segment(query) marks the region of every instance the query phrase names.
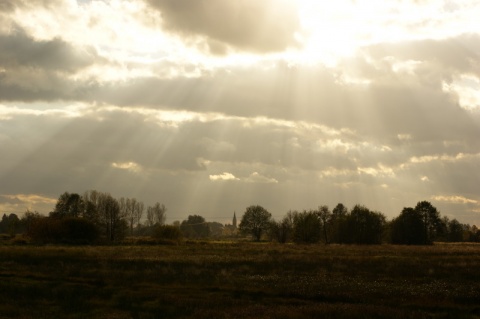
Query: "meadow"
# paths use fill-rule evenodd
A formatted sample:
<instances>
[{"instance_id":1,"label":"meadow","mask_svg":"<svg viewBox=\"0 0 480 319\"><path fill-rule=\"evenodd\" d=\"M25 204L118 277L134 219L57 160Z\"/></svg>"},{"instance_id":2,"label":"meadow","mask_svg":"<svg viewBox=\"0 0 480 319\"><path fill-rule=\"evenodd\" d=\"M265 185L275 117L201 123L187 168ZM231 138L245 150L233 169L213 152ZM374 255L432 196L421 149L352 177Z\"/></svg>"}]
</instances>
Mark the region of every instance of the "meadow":
<instances>
[{"instance_id":1,"label":"meadow","mask_svg":"<svg viewBox=\"0 0 480 319\"><path fill-rule=\"evenodd\" d=\"M436 244L432 246L405 246L383 245L366 246L344 245L283 245L270 243L189 241L176 245L60 246L0 245L0 318L306 318L310 317L327 318L480 318L480 244Z\"/></svg>"}]
</instances>

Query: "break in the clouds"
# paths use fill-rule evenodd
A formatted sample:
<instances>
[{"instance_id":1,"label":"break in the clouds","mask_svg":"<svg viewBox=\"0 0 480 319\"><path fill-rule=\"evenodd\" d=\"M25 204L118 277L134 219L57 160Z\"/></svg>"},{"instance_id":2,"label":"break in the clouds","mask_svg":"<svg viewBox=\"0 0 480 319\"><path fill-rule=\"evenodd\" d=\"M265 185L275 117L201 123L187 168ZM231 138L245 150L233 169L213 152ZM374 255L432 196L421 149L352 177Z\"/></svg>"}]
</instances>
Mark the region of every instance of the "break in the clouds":
<instances>
[{"instance_id":1,"label":"break in the clouds","mask_svg":"<svg viewBox=\"0 0 480 319\"><path fill-rule=\"evenodd\" d=\"M480 31L477 23L480 7L475 1L337 1L331 4L315 1L207 1L133 0L87 1L60 0L51 1L2 1L0 7L0 213L21 213L28 209L48 213L58 196L65 191L81 193L92 188L117 196L135 197L149 205L158 201L168 208L168 221L181 220L194 213L216 221L228 222L233 214L252 204L264 205L277 219L291 209L309 209L325 204L331 207L341 202L350 207L359 203L392 217L421 200L430 200L443 214L463 222L480 224L480 139Z\"/></svg>"}]
</instances>

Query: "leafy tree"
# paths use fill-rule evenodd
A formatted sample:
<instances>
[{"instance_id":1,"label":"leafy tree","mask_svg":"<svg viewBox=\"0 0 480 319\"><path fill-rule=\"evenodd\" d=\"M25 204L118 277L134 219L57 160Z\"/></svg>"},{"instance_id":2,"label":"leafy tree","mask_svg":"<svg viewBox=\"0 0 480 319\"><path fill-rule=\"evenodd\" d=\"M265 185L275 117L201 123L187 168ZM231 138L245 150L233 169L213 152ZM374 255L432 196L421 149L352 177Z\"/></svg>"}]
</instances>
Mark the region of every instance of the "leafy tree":
<instances>
[{"instance_id":1,"label":"leafy tree","mask_svg":"<svg viewBox=\"0 0 480 319\"><path fill-rule=\"evenodd\" d=\"M342 236L346 243L363 244L379 244L381 243L385 222L385 217L383 214L371 211L367 208L357 204L347 216L345 222L345 226L341 228L343 233Z\"/></svg>"},{"instance_id":2,"label":"leafy tree","mask_svg":"<svg viewBox=\"0 0 480 319\"><path fill-rule=\"evenodd\" d=\"M7 220L8 218L6 214L4 213L2 217L2 220L0 222L0 233L4 233L5 231L6 226L8 222Z\"/></svg>"},{"instance_id":3,"label":"leafy tree","mask_svg":"<svg viewBox=\"0 0 480 319\"><path fill-rule=\"evenodd\" d=\"M6 233L10 235L10 236L14 236L21 228L21 225L20 220L17 215L12 213L8 215L4 214L0 223L0 233Z\"/></svg>"},{"instance_id":4,"label":"leafy tree","mask_svg":"<svg viewBox=\"0 0 480 319\"><path fill-rule=\"evenodd\" d=\"M441 228L441 224L440 214L434 206L430 202L426 201L422 201L417 203L415 210L422 216L424 229L423 234L423 244L431 244L435 240L438 233Z\"/></svg>"},{"instance_id":5,"label":"leafy tree","mask_svg":"<svg viewBox=\"0 0 480 319\"><path fill-rule=\"evenodd\" d=\"M210 234L210 228L203 217L198 215L189 215L187 219L182 222L180 226L180 229L185 237L192 238L207 238Z\"/></svg>"},{"instance_id":6,"label":"leafy tree","mask_svg":"<svg viewBox=\"0 0 480 319\"><path fill-rule=\"evenodd\" d=\"M332 216L332 214L329 209L328 206L324 205L319 207L319 209L317 213L319 218L321 222L321 226L323 231L324 240L327 245L329 242L329 237L330 227Z\"/></svg>"},{"instance_id":7,"label":"leafy tree","mask_svg":"<svg viewBox=\"0 0 480 319\"><path fill-rule=\"evenodd\" d=\"M320 241L321 235L321 221L319 217L318 212L314 211L304 211L300 213L294 213L293 218L293 238L296 243L315 243Z\"/></svg>"},{"instance_id":8,"label":"leafy tree","mask_svg":"<svg viewBox=\"0 0 480 319\"><path fill-rule=\"evenodd\" d=\"M44 217L37 212L32 212L29 210L27 210L24 214L24 215L20 220L21 227L23 230L23 232L28 232L29 229L34 221L38 219Z\"/></svg>"},{"instance_id":9,"label":"leafy tree","mask_svg":"<svg viewBox=\"0 0 480 319\"><path fill-rule=\"evenodd\" d=\"M103 195L99 192L95 190L91 190L86 192L85 192L82 198L84 202L84 213L83 217L91 221L98 226L101 224L100 219L100 213L98 209L100 201L100 199Z\"/></svg>"},{"instance_id":10,"label":"leafy tree","mask_svg":"<svg viewBox=\"0 0 480 319\"><path fill-rule=\"evenodd\" d=\"M346 241L340 236L343 234L342 229L345 225L345 221L348 213L348 209L341 203L338 203L334 209L332 210L332 214L330 219L329 228L329 238L330 242L336 243L340 243Z\"/></svg>"},{"instance_id":11,"label":"leafy tree","mask_svg":"<svg viewBox=\"0 0 480 319\"><path fill-rule=\"evenodd\" d=\"M424 230L423 217L419 212L412 208L404 208L399 216L392 221L391 226L391 241L393 244L410 245L420 245L424 244Z\"/></svg>"},{"instance_id":12,"label":"leafy tree","mask_svg":"<svg viewBox=\"0 0 480 319\"><path fill-rule=\"evenodd\" d=\"M260 241L262 234L267 230L270 225L271 214L265 209L261 206L257 205L253 205L248 207L242 217L241 221L239 225L239 229L243 234L247 234L252 235L255 241Z\"/></svg>"},{"instance_id":13,"label":"leafy tree","mask_svg":"<svg viewBox=\"0 0 480 319\"><path fill-rule=\"evenodd\" d=\"M55 206L54 210L51 214L51 216L56 217L82 217L85 207L83 199L79 194L64 192L59 198Z\"/></svg>"},{"instance_id":14,"label":"leafy tree","mask_svg":"<svg viewBox=\"0 0 480 319\"><path fill-rule=\"evenodd\" d=\"M448 233L447 240L450 242L461 242L463 241L464 229L464 225L461 224L458 220L454 219L448 222Z\"/></svg>"}]
</instances>

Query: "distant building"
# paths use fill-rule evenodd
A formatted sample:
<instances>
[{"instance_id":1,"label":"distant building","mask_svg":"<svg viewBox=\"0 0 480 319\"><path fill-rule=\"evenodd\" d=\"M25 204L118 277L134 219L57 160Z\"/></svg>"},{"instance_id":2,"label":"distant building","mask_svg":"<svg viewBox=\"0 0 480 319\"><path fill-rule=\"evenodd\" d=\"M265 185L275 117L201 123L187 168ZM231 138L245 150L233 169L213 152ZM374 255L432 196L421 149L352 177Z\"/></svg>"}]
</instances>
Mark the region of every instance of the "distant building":
<instances>
[{"instance_id":1,"label":"distant building","mask_svg":"<svg viewBox=\"0 0 480 319\"><path fill-rule=\"evenodd\" d=\"M232 220L232 225L234 229L237 229L237 223L236 214L234 210L233 222Z\"/></svg>"}]
</instances>

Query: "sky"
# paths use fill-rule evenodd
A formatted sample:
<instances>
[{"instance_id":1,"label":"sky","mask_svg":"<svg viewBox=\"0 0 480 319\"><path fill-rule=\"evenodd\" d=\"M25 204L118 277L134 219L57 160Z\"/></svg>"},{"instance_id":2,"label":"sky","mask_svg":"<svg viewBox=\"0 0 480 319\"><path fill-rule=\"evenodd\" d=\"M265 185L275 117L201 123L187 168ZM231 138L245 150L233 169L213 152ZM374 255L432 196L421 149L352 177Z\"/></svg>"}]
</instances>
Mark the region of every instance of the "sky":
<instances>
[{"instance_id":1,"label":"sky","mask_svg":"<svg viewBox=\"0 0 480 319\"><path fill-rule=\"evenodd\" d=\"M0 213L22 214L28 209L48 215L63 192L80 193L93 189L121 197L133 197L149 206L159 201L167 207L167 223L198 213L209 221L230 222L234 211L239 217L249 205L262 205L278 220L290 210L307 210L342 203L350 208L359 203L392 219L405 207L414 207L418 201L429 200L445 217L480 226L480 21L480 2L476 0L342 0L334 1L300 0L4 0L0 2Z\"/></svg>"}]
</instances>

